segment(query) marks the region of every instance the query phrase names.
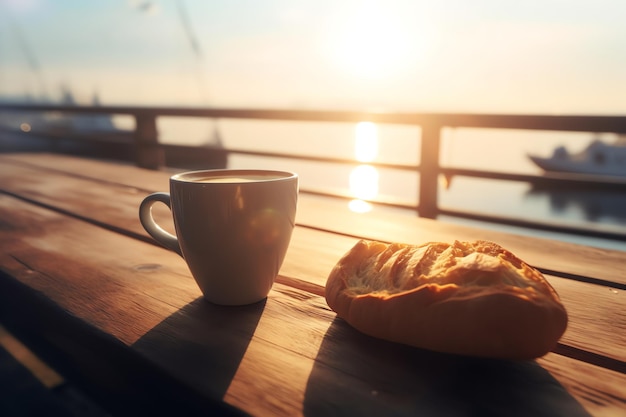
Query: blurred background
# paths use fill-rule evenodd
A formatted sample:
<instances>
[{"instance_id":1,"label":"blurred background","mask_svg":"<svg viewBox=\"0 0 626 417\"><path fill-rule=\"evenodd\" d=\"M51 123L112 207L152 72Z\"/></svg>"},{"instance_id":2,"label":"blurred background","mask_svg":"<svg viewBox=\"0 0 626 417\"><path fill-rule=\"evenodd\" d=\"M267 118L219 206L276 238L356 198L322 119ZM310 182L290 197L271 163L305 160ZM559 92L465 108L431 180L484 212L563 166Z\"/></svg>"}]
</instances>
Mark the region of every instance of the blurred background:
<instances>
[{"instance_id":1,"label":"blurred background","mask_svg":"<svg viewBox=\"0 0 626 417\"><path fill-rule=\"evenodd\" d=\"M528 0L523 2L502 0L384 0L314 0L153 0L0 0L0 94L4 99L21 97L36 100L59 100L68 88L79 102L90 102L96 94L102 103L154 105L341 108L382 109L397 111L614 114L626 111L626 27L623 23L626 6L621 0Z\"/></svg>"},{"instance_id":2,"label":"blurred background","mask_svg":"<svg viewBox=\"0 0 626 417\"><path fill-rule=\"evenodd\" d=\"M304 1L300 0L154 0L0 0L0 103L260 108L511 114L626 115L626 3L621 0L471 0ZM293 152L358 159L365 151L365 161L418 164L420 128L394 125L361 125L296 122L159 118L159 139L165 143L203 144L212 141L217 128L224 147ZM439 205L613 229L626 233L626 196L623 191L590 189L558 190L535 189L528 184L460 178L451 181L440 195ZM560 145L572 153L583 151L594 139L611 144L619 138L611 134L518 131L498 129L443 129L441 164L446 166L542 175L542 170L529 159L529 154L549 157ZM367 198L380 194L417 202L417 179L407 173L361 172L361 187L351 167L320 168L316 164L241 156L228 159L231 167L272 167L298 171L306 186L346 188ZM109 121L117 129L132 129L134 120L116 116ZM595 241L590 243L626 250L626 243Z\"/></svg>"}]
</instances>

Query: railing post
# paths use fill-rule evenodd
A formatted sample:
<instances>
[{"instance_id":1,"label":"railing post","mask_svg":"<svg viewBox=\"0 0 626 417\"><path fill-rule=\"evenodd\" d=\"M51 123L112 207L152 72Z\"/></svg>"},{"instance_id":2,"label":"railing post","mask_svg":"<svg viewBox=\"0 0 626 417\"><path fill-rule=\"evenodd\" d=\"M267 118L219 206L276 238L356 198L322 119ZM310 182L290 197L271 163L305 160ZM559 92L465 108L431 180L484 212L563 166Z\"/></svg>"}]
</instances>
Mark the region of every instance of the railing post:
<instances>
[{"instance_id":1,"label":"railing post","mask_svg":"<svg viewBox=\"0 0 626 417\"><path fill-rule=\"evenodd\" d=\"M420 171L419 194L419 203L418 210L420 217L432 218L436 218L438 213L438 177L440 168L439 164L440 158L440 138L441 124L430 121L421 124L421 150Z\"/></svg>"},{"instance_id":2,"label":"railing post","mask_svg":"<svg viewBox=\"0 0 626 417\"><path fill-rule=\"evenodd\" d=\"M136 163L139 167L151 169L158 169L164 165L164 150L159 146L158 139L158 134L156 122L156 115L152 114L135 114L136 125L135 132Z\"/></svg>"}]
</instances>

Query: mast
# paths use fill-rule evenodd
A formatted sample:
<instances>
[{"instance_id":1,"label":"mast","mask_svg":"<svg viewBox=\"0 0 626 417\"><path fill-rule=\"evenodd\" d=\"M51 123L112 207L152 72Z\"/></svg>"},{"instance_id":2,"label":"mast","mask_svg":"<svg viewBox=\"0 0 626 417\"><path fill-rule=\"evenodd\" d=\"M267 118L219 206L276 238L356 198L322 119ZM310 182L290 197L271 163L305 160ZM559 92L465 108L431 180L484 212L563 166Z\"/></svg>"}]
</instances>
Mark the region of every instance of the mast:
<instances>
[{"instance_id":1,"label":"mast","mask_svg":"<svg viewBox=\"0 0 626 417\"><path fill-rule=\"evenodd\" d=\"M40 99L45 102L50 101L46 82L42 68L37 57L26 38L20 26L17 21L5 7L3 11L9 23L9 26L15 37L19 45L19 49L23 54L29 69L34 76L39 91Z\"/></svg>"}]
</instances>

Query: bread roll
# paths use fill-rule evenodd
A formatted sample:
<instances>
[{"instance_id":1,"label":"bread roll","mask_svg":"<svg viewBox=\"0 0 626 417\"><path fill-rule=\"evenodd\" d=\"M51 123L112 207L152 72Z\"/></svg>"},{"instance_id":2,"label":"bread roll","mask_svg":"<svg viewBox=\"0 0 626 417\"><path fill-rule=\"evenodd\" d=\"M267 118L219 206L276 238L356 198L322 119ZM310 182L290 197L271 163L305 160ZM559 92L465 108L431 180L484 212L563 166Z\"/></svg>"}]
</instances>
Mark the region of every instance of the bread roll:
<instances>
[{"instance_id":1,"label":"bread roll","mask_svg":"<svg viewBox=\"0 0 626 417\"><path fill-rule=\"evenodd\" d=\"M517 359L538 358L553 349L566 328L568 319L566 311L557 294L541 273L495 243L485 241L444 243L432 242L417 246L397 243L388 244L362 240L340 259L329 275L325 292L327 303L338 315L359 331L375 337L435 351L472 356Z\"/></svg>"}]
</instances>

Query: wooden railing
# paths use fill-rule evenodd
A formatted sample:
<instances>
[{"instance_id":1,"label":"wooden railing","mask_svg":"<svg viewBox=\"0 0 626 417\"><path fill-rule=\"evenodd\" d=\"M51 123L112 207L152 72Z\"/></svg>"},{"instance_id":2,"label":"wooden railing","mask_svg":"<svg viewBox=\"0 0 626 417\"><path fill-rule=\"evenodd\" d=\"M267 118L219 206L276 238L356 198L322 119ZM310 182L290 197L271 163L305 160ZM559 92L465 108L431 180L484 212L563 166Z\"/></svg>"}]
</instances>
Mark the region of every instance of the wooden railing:
<instances>
[{"instance_id":1,"label":"wooden railing","mask_svg":"<svg viewBox=\"0 0 626 417\"><path fill-rule=\"evenodd\" d=\"M101 106L96 107L41 105L14 105L0 104L0 112L54 112L68 114L99 114L132 116L135 120L135 129L132 136L136 164L142 167L156 169L164 165L166 153L175 153L184 159L185 155L198 157L199 150L206 159L212 156L224 157L229 154L239 154L263 157L276 157L329 163L356 164L354 160L342 158L322 157L300 154L252 151L244 149L199 149L195 147L159 144L157 121L158 117L184 117L218 119L237 119L352 123L368 121L380 124L395 124L417 126L421 128L420 164L410 165L390 163L371 163L375 166L419 173L418 205L412 205L383 201L377 203L416 210L421 217L435 218L442 214L490 222L626 241L626 235L606 229L602 230L532 221L441 208L438 204L439 177L471 177L495 180L518 181L551 186L609 186L616 192L626 192L626 181L598 179L581 176L531 175L442 167L440 163L441 131L443 127L464 128L489 128L626 134L626 116L506 115L443 113L396 113L374 112L252 109L145 107L123 107ZM311 190L302 189L302 191L342 197L350 197Z\"/></svg>"}]
</instances>

